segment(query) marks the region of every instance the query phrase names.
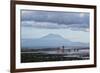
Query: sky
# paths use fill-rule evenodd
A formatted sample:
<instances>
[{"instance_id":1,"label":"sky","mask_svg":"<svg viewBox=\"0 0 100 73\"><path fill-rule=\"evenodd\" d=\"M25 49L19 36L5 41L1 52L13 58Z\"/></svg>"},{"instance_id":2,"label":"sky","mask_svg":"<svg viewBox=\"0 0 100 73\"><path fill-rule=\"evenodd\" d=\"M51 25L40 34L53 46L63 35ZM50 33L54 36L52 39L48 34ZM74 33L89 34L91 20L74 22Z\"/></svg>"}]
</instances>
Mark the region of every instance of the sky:
<instances>
[{"instance_id":1,"label":"sky","mask_svg":"<svg viewBox=\"0 0 100 73\"><path fill-rule=\"evenodd\" d=\"M89 39L90 32L89 31L89 13L81 12L66 12L56 11L58 12L54 11L47 11L31 10L21 10L21 38L24 39L31 39L40 38L49 34L56 34L61 36L66 39L68 39L72 41L79 42L89 43L90 40Z\"/></svg>"}]
</instances>

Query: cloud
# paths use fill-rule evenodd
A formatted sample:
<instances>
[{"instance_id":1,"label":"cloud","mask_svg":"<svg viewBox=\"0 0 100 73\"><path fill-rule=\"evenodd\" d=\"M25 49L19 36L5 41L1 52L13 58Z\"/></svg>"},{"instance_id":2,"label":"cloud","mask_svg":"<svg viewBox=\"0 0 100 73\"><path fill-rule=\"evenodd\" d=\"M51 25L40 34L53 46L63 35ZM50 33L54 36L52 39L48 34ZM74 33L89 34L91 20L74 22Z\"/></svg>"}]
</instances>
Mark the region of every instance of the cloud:
<instances>
[{"instance_id":1,"label":"cloud","mask_svg":"<svg viewBox=\"0 0 100 73\"><path fill-rule=\"evenodd\" d=\"M87 24L76 24L68 25L55 23L49 22L43 22L29 21L22 21L21 25L23 26L21 27L30 27L42 29L70 29L76 31L80 31L78 30L83 31L89 32L89 28L86 28L86 26L83 26Z\"/></svg>"},{"instance_id":2,"label":"cloud","mask_svg":"<svg viewBox=\"0 0 100 73\"><path fill-rule=\"evenodd\" d=\"M69 27L63 24L59 25L58 23L44 22L40 22L32 21L23 21L22 24L22 26L27 27L42 28L49 29L58 29L67 28Z\"/></svg>"},{"instance_id":3,"label":"cloud","mask_svg":"<svg viewBox=\"0 0 100 73\"><path fill-rule=\"evenodd\" d=\"M22 26L24 26L31 27L29 26L37 28L42 28L55 29L68 28L72 30L83 30L83 31L87 29L89 29L89 13L84 13L80 12L82 13L76 12L62 12L50 11L46 11L32 10L22 10L21 13L21 20Z\"/></svg>"}]
</instances>

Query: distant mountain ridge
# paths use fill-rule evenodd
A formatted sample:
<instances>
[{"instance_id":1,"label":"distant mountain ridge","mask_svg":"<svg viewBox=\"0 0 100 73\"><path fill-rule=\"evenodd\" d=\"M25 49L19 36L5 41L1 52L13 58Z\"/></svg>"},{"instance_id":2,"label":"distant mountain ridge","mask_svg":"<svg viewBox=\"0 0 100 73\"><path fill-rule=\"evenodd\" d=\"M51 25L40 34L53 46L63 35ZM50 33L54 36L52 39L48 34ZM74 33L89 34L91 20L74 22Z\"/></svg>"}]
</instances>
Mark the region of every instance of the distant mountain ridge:
<instances>
[{"instance_id":1,"label":"distant mountain ridge","mask_svg":"<svg viewBox=\"0 0 100 73\"><path fill-rule=\"evenodd\" d=\"M90 45L88 43L74 42L71 41L67 39L65 39L61 36L57 34L49 34L47 35L42 37L38 39L23 39L21 40L21 44L22 48L54 48L64 46L85 46L86 47Z\"/></svg>"}]
</instances>

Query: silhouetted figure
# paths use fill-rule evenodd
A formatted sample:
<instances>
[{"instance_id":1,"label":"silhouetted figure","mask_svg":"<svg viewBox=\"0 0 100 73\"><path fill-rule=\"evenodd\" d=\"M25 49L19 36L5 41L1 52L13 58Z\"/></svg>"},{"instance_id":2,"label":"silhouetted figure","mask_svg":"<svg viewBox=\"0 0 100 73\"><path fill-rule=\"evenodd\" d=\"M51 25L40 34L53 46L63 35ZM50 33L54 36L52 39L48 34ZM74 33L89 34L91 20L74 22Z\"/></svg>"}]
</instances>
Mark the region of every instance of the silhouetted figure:
<instances>
[{"instance_id":1,"label":"silhouetted figure","mask_svg":"<svg viewBox=\"0 0 100 73\"><path fill-rule=\"evenodd\" d=\"M64 46L62 46L62 53L64 53Z\"/></svg>"}]
</instances>

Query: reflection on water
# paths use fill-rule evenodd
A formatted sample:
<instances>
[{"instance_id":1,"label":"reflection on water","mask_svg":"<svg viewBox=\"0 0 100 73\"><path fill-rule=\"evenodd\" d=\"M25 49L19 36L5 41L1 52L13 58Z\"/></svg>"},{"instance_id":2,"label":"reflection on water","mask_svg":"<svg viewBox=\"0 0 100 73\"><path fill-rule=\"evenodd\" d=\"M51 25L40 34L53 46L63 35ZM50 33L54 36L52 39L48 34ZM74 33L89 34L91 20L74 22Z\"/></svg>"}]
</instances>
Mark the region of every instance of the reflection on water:
<instances>
[{"instance_id":1,"label":"reflection on water","mask_svg":"<svg viewBox=\"0 0 100 73\"><path fill-rule=\"evenodd\" d=\"M65 61L69 60L67 61L72 60L88 60L89 58L89 49L66 49L62 50L62 49L57 50L59 49L53 50L42 50L38 49L40 50L35 50L31 51L33 50L29 51L25 51L25 50L21 52L21 62L36 62L51 61L64 61L67 60Z\"/></svg>"}]
</instances>

